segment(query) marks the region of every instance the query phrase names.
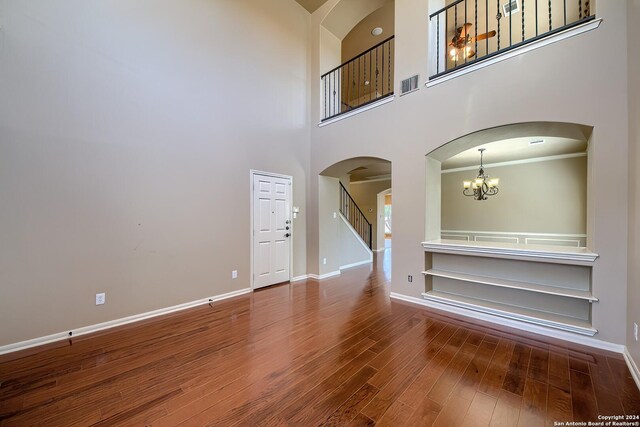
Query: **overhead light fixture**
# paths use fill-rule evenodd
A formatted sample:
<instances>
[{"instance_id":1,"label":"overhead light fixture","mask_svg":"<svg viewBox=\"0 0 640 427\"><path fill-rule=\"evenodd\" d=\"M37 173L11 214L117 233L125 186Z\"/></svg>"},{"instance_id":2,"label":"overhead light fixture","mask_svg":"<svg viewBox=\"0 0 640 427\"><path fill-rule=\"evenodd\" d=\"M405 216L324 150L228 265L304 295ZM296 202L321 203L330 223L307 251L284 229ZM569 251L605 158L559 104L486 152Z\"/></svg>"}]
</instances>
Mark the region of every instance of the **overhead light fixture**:
<instances>
[{"instance_id":1,"label":"overhead light fixture","mask_svg":"<svg viewBox=\"0 0 640 427\"><path fill-rule=\"evenodd\" d=\"M374 36L378 36L382 34L383 33L383 29L380 27L376 27L372 29L371 34Z\"/></svg>"},{"instance_id":2,"label":"overhead light fixture","mask_svg":"<svg viewBox=\"0 0 640 427\"><path fill-rule=\"evenodd\" d=\"M466 196L473 196L475 200L487 200L487 196L492 196L497 194L499 190L498 188L499 180L498 178L489 179L489 175L485 174L483 163L483 153L486 149L482 148L478 150L481 158L478 176L473 180L463 182L463 194Z\"/></svg>"}]
</instances>

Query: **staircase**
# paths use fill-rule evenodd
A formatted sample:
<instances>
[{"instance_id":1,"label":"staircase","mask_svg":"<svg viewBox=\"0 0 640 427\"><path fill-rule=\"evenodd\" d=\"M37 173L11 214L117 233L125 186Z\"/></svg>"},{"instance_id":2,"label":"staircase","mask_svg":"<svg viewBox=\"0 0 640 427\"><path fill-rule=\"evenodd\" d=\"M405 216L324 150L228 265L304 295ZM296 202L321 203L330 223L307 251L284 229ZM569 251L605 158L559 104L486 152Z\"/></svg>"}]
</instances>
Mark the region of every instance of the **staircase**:
<instances>
[{"instance_id":1,"label":"staircase","mask_svg":"<svg viewBox=\"0 0 640 427\"><path fill-rule=\"evenodd\" d=\"M357 205L342 183L340 183L340 212L347 220L358 234L363 241L368 245L369 249L372 249L372 224L368 221L363 213Z\"/></svg>"}]
</instances>

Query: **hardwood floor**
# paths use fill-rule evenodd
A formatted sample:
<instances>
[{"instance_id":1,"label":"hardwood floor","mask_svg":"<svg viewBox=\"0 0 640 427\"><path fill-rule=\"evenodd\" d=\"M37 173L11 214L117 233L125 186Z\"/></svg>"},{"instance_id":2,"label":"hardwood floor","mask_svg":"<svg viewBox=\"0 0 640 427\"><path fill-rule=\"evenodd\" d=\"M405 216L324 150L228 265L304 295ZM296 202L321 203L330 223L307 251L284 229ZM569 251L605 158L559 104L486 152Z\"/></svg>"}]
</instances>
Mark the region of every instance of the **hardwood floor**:
<instances>
[{"instance_id":1,"label":"hardwood floor","mask_svg":"<svg viewBox=\"0 0 640 427\"><path fill-rule=\"evenodd\" d=\"M640 395L621 356L491 325L466 321L389 300L389 259L382 254L371 272L368 266L345 271L342 276L319 283L311 281L264 289L252 294L131 325L97 335L0 357L0 422L1 426L140 425L169 426L183 425L258 426L301 425L460 426L553 426L554 421L598 421L597 415L640 415Z\"/></svg>"}]
</instances>

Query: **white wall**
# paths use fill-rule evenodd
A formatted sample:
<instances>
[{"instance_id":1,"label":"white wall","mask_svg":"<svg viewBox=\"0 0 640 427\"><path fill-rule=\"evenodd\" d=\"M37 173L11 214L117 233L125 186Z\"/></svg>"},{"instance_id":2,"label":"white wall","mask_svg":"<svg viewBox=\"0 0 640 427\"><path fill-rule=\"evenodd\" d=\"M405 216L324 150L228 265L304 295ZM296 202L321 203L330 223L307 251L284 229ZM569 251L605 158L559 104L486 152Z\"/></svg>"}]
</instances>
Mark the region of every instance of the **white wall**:
<instances>
[{"instance_id":1,"label":"white wall","mask_svg":"<svg viewBox=\"0 0 640 427\"><path fill-rule=\"evenodd\" d=\"M294 222L293 275L306 274L306 196L309 158L308 13L293 1L261 0L172 1L114 0L97 2L20 0L0 2L0 234L0 346L249 287L250 217L250 168L293 175L293 204L301 207L301 214ZM106 304L96 308L94 300L96 292L106 292ZM230 280L233 268L239 271L238 280Z\"/></svg>"},{"instance_id":2,"label":"white wall","mask_svg":"<svg viewBox=\"0 0 640 427\"><path fill-rule=\"evenodd\" d=\"M340 182L339 178L319 175L318 179L319 197L319 209L320 227L323 231L319 241L319 262L320 268L318 274L323 275L336 272L341 267L365 261L370 259L370 253L364 248L359 239L344 222L339 213L340 195Z\"/></svg>"},{"instance_id":3,"label":"white wall","mask_svg":"<svg viewBox=\"0 0 640 427\"><path fill-rule=\"evenodd\" d=\"M340 270L338 266L342 265L340 258L341 251L340 228L340 218L338 217L339 207L339 179L334 177L318 176L319 218L320 227L323 231L320 237L319 244L319 269L318 274L322 275Z\"/></svg>"},{"instance_id":4,"label":"white wall","mask_svg":"<svg viewBox=\"0 0 640 427\"><path fill-rule=\"evenodd\" d=\"M341 57L341 40L339 39L328 30L321 26L320 29L320 39L321 57L320 61L321 67L321 75L342 64Z\"/></svg>"},{"instance_id":5,"label":"white wall","mask_svg":"<svg viewBox=\"0 0 640 427\"><path fill-rule=\"evenodd\" d=\"M407 283L407 274L417 277L424 268L425 258L420 242L425 239L425 219L428 208L425 201L425 154L456 138L479 130L511 123L549 121L585 124L594 127L591 151L593 189L588 234L592 235L592 249L600 255L593 270L593 291L601 299L593 308L593 324L600 331L596 338L621 344L626 342L627 266L628 137L626 46L619 40L626 40L627 8L617 2L598 2L596 14L605 19L600 28L501 62L429 88L420 85L420 90L380 107L311 131L311 176L316 175L326 167L343 159L360 156L373 156L393 161L394 218L392 291L419 298L424 290L424 283ZM413 74L426 75L428 53L427 0L396 0L396 89L399 80ZM317 34L314 26L337 0L331 0L312 15L312 35ZM312 80L319 80L316 64L317 51L312 51ZM317 235L310 234L309 247L317 246ZM319 111L315 107L311 113L314 120L319 119ZM319 93L312 87L312 99L318 99ZM314 229L317 223L310 217L309 228ZM308 258L310 271L315 267ZM311 200L316 190L311 188Z\"/></svg>"},{"instance_id":6,"label":"white wall","mask_svg":"<svg viewBox=\"0 0 640 427\"><path fill-rule=\"evenodd\" d=\"M356 233L351 226L347 224L346 219L341 219L339 222L340 254L340 268L345 268L353 265L357 265L365 262L372 261L372 255L361 239Z\"/></svg>"},{"instance_id":7,"label":"white wall","mask_svg":"<svg viewBox=\"0 0 640 427\"><path fill-rule=\"evenodd\" d=\"M629 88L628 92L629 110L629 142L630 146L629 165L629 180L630 184L629 193L629 269L627 306L628 316L627 346L637 365L640 366L640 344L633 336L633 322L640 324L640 169L640 81L638 77L640 73L640 45L635 41L640 40L640 29L637 24L640 19L640 0L631 0L627 3L628 9L627 20L629 32L628 37L628 68Z\"/></svg>"}]
</instances>

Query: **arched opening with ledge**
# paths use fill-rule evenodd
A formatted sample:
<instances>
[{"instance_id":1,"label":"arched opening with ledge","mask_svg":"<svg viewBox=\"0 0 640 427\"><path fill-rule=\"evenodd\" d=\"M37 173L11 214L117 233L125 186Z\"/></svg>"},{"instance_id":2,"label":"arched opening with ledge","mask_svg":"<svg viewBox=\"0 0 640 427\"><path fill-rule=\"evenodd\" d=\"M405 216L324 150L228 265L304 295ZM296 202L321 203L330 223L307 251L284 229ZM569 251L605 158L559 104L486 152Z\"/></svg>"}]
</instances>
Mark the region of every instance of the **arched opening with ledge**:
<instances>
[{"instance_id":1,"label":"arched opening with ledge","mask_svg":"<svg viewBox=\"0 0 640 427\"><path fill-rule=\"evenodd\" d=\"M592 294L591 271L598 254L590 252L589 161L591 127L568 123L535 122L509 125L475 132L450 142L429 153L426 158L426 188L425 285L424 298L432 302L537 324L586 335L598 333L591 324L591 307L598 299Z\"/></svg>"}]
</instances>

